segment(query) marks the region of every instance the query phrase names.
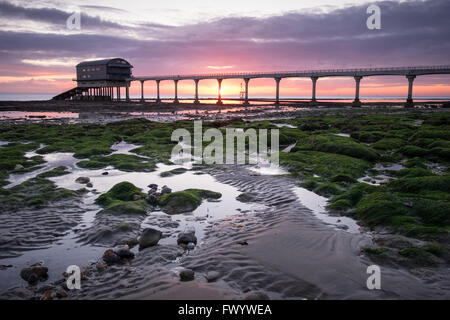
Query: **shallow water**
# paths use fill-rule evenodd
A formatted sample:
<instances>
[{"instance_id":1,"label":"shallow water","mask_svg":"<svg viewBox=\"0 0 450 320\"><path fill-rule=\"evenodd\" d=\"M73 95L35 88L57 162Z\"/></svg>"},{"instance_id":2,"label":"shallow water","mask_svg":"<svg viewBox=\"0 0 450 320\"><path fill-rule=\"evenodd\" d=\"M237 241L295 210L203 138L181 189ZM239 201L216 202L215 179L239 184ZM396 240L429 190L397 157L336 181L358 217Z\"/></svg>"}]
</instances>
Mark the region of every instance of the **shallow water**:
<instances>
[{"instance_id":1,"label":"shallow water","mask_svg":"<svg viewBox=\"0 0 450 320\"><path fill-rule=\"evenodd\" d=\"M332 225L336 228L345 230L351 233L359 233L360 228L356 221L348 217L341 216L337 217L328 215L326 209L328 199L319 195L318 195L313 192L301 187L294 187L293 191L297 196L299 201L306 207L311 210L316 217L322 221L328 224Z\"/></svg>"},{"instance_id":2,"label":"shallow water","mask_svg":"<svg viewBox=\"0 0 450 320\"><path fill-rule=\"evenodd\" d=\"M77 234L80 230L90 228L95 219L96 214L102 208L95 204L95 199L102 193L106 192L116 184L123 181L129 181L147 193L149 183L156 183L161 187L165 184L174 191L180 191L191 188L206 189L222 193L222 197L217 201L203 201L201 205L191 213L174 215L170 216L160 211L150 212L146 219L141 223L141 229L148 227L153 227L162 231L166 236L160 240L160 244L176 244L177 234L183 231L195 229L198 245L202 244L206 226L212 221L243 212L250 212L265 207L261 205L241 203L235 199L240 193L236 188L219 182L209 174L197 174L191 171L168 177L161 177L160 173L178 168L183 166L158 164L156 170L152 172L125 172L112 168L93 170L83 169L76 166L77 159L70 153L53 153L43 156L47 162L43 168L29 173L11 175L8 179L12 182L7 188L19 184L41 173L62 165L67 166L70 173L63 176L48 178L60 187L76 191L85 186L74 181L79 177L89 177L93 186L83 199L85 205L90 209L85 212L79 224L70 231L61 239L47 248L25 251L20 257L1 259L0 264L5 265L13 265L13 267L0 271L0 290L19 284L26 285L19 277L20 269L42 260L45 266L49 267L49 282L60 279L62 274L68 266L73 264L81 266L99 260L107 247L79 243ZM154 224L156 216L164 216L178 223L178 227L165 228ZM133 154L129 152L138 146L122 142L112 146L114 153ZM35 150L27 153L28 157L35 155ZM188 163L186 167L191 167L193 163ZM109 175L102 175L106 170Z\"/></svg>"}]
</instances>

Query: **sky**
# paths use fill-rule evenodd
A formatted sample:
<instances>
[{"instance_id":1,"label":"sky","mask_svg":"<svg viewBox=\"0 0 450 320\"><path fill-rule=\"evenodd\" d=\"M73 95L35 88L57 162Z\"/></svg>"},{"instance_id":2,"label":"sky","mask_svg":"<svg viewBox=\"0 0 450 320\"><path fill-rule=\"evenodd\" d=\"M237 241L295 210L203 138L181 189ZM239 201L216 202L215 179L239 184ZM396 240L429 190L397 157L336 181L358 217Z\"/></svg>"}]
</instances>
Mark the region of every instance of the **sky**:
<instances>
[{"instance_id":1,"label":"sky","mask_svg":"<svg viewBox=\"0 0 450 320\"><path fill-rule=\"evenodd\" d=\"M450 0L373 1L331 0L302 1L298 0L229 0L225 1L195 0L136 1L104 0L90 1L30 0L0 1L0 93L36 93L55 94L75 86L75 66L79 61L113 57L123 57L134 66L133 74L137 76L149 75L249 71L290 71L306 69L439 65L449 65L450 39ZM407 80L403 77L372 77L361 80L361 96L401 96L407 93ZM418 96L450 96L450 75L417 77L414 84L414 94ZM317 85L317 95L347 96L354 94L354 80L350 78L320 78ZM281 81L281 95L290 96L311 94L311 80L292 78ZM275 82L269 78L250 81L250 95L269 95L275 92ZM381 29L369 30L365 22L370 15L366 11L370 4L379 5L381 14ZM241 80L224 80L223 95L239 95ZM214 94L217 90L217 81L200 81L200 95ZM74 12L81 12L80 29L68 29L66 19ZM179 83L179 95L194 94L194 81L183 81ZM163 81L161 91L162 95L173 93L173 83ZM155 93L155 83L147 82L145 91L149 96ZM132 93L139 93L138 83L132 87Z\"/></svg>"}]
</instances>

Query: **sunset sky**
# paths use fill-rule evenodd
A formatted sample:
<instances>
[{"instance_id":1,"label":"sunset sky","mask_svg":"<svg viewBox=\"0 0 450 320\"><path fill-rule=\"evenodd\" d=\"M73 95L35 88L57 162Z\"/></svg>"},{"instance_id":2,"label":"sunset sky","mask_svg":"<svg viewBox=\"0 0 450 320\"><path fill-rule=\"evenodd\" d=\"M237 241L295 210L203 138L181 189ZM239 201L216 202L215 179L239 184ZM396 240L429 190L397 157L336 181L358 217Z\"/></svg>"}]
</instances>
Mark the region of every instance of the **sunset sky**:
<instances>
[{"instance_id":1,"label":"sunset sky","mask_svg":"<svg viewBox=\"0 0 450 320\"><path fill-rule=\"evenodd\" d=\"M82 1L39 0L35 1L0 1L0 93L38 93L55 94L74 86L75 65L82 60L113 57L122 57L134 64L133 75L146 75L249 71L266 71L334 68L439 65L450 65L450 0L409 1L383 1L379 2L326 0L305 1L297 0L236 0L218 1L204 0L126 1L112 0ZM407 80L403 77L371 77L361 81L361 96L404 96L407 91ZM414 84L414 96L450 96L450 75L418 77ZM318 95L346 96L354 94L354 80L350 78L325 78L318 81ZM312 81L308 79L284 79L281 84L281 96L310 95ZM269 95L275 91L275 82L269 78L250 81L250 94ZM368 5L376 3L381 9L381 30L369 30L366 25ZM66 27L66 20L76 9L81 11L81 30L71 30ZM223 85L224 95L239 95L241 80L224 80ZM199 95L216 94L217 81L202 81ZM194 81L182 81L179 85L180 95L194 94ZM172 94L173 83L162 82L162 94ZM155 91L155 84L149 81L146 85L146 95L151 96ZM132 89L132 93L139 93L138 83Z\"/></svg>"}]
</instances>

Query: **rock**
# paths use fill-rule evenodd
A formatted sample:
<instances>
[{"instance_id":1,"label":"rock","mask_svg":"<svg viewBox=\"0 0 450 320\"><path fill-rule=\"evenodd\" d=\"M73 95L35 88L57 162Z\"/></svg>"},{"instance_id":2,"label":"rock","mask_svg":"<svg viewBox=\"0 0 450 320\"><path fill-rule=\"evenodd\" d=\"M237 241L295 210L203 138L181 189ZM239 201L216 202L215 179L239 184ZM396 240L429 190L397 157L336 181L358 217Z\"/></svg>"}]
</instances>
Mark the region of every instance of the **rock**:
<instances>
[{"instance_id":1,"label":"rock","mask_svg":"<svg viewBox=\"0 0 450 320\"><path fill-rule=\"evenodd\" d=\"M132 248L139 244L139 240L137 238L133 238L128 240L127 239L126 243L130 249L131 248Z\"/></svg>"},{"instance_id":2,"label":"rock","mask_svg":"<svg viewBox=\"0 0 450 320\"><path fill-rule=\"evenodd\" d=\"M65 298L69 295L65 292L67 291L61 290L60 290L56 292L55 296L60 299Z\"/></svg>"},{"instance_id":3,"label":"rock","mask_svg":"<svg viewBox=\"0 0 450 320\"><path fill-rule=\"evenodd\" d=\"M27 282L31 285L32 285L36 284L39 280L39 277L35 274L31 274L28 278Z\"/></svg>"},{"instance_id":4,"label":"rock","mask_svg":"<svg viewBox=\"0 0 450 320\"><path fill-rule=\"evenodd\" d=\"M150 184L147 186L151 189L156 191L158 187L158 185L156 184Z\"/></svg>"},{"instance_id":5,"label":"rock","mask_svg":"<svg viewBox=\"0 0 450 320\"><path fill-rule=\"evenodd\" d=\"M101 174L103 175L108 175L109 173L110 172L106 172L106 171Z\"/></svg>"},{"instance_id":6,"label":"rock","mask_svg":"<svg viewBox=\"0 0 450 320\"><path fill-rule=\"evenodd\" d=\"M213 282L217 280L220 276L220 273L216 271L210 271L208 272L207 272L205 276L208 282Z\"/></svg>"},{"instance_id":7,"label":"rock","mask_svg":"<svg viewBox=\"0 0 450 320\"><path fill-rule=\"evenodd\" d=\"M97 271L101 272L105 270L107 268L107 264L105 262L101 261L97 263L96 266Z\"/></svg>"},{"instance_id":8,"label":"rock","mask_svg":"<svg viewBox=\"0 0 450 320\"><path fill-rule=\"evenodd\" d=\"M40 298L40 300L53 300L54 296L53 292L50 290L46 291Z\"/></svg>"},{"instance_id":9,"label":"rock","mask_svg":"<svg viewBox=\"0 0 450 320\"><path fill-rule=\"evenodd\" d=\"M404 202L403 204L407 207L411 208L415 205L414 204L411 200L410 202Z\"/></svg>"},{"instance_id":10,"label":"rock","mask_svg":"<svg viewBox=\"0 0 450 320\"><path fill-rule=\"evenodd\" d=\"M257 291L250 291L249 294L248 292L244 298L244 300L270 300L269 296L263 292Z\"/></svg>"},{"instance_id":11,"label":"rock","mask_svg":"<svg viewBox=\"0 0 450 320\"><path fill-rule=\"evenodd\" d=\"M142 199L141 195L136 194L134 195L133 196L133 201L136 201Z\"/></svg>"},{"instance_id":12,"label":"rock","mask_svg":"<svg viewBox=\"0 0 450 320\"><path fill-rule=\"evenodd\" d=\"M139 250L142 250L148 247L154 246L158 243L162 236L162 232L158 230L151 228L148 228L144 229L139 240Z\"/></svg>"},{"instance_id":13,"label":"rock","mask_svg":"<svg viewBox=\"0 0 450 320\"><path fill-rule=\"evenodd\" d=\"M193 250L195 248L195 244L193 242L189 242L186 247L187 247L188 250Z\"/></svg>"},{"instance_id":14,"label":"rock","mask_svg":"<svg viewBox=\"0 0 450 320\"><path fill-rule=\"evenodd\" d=\"M91 188L93 187L93 184L90 182L86 184L86 187Z\"/></svg>"},{"instance_id":15,"label":"rock","mask_svg":"<svg viewBox=\"0 0 450 320\"><path fill-rule=\"evenodd\" d=\"M183 245L187 245L190 243L197 244L197 239L194 233L192 232L186 232L184 233L180 233L178 236L177 243L178 245L182 244Z\"/></svg>"},{"instance_id":16,"label":"rock","mask_svg":"<svg viewBox=\"0 0 450 320\"><path fill-rule=\"evenodd\" d=\"M155 195L149 194L146 198L147 203L149 203L151 205L157 205L157 197Z\"/></svg>"},{"instance_id":17,"label":"rock","mask_svg":"<svg viewBox=\"0 0 450 320\"><path fill-rule=\"evenodd\" d=\"M243 193L236 197L236 201L237 200L244 203L252 202L256 202L258 197L258 195L257 193L247 192L245 193Z\"/></svg>"},{"instance_id":18,"label":"rock","mask_svg":"<svg viewBox=\"0 0 450 320\"><path fill-rule=\"evenodd\" d=\"M181 282L182 281L190 281L195 279L195 272L193 270L189 269L183 269L179 274Z\"/></svg>"},{"instance_id":19,"label":"rock","mask_svg":"<svg viewBox=\"0 0 450 320\"><path fill-rule=\"evenodd\" d=\"M80 177L76 179L75 182L82 184L86 184L90 182L90 178L86 177Z\"/></svg>"},{"instance_id":20,"label":"rock","mask_svg":"<svg viewBox=\"0 0 450 320\"><path fill-rule=\"evenodd\" d=\"M384 185L389 184L390 180L391 179L382 179L384 180L380 181L380 185Z\"/></svg>"},{"instance_id":21,"label":"rock","mask_svg":"<svg viewBox=\"0 0 450 320\"><path fill-rule=\"evenodd\" d=\"M120 245L122 246L118 246L114 251L121 259L130 259L134 258L135 254L129 249L128 245Z\"/></svg>"},{"instance_id":22,"label":"rock","mask_svg":"<svg viewBox=\"0 0 450 320\"><path fill-rule=\"evenodd\" d=\"M103 261L107 263L109 265L116 263L117 263L120 261L120 257L113 251L115 250L109 249L107 250L106 250L102 257Z\"/></svg>"},{"instance_id":23,"label":"rock","mask_svg":"<svg viewBox=\"0 0 450 320\"><path fill-rule=\"evenodd\" d=\"M166 186L163 186L161 190L161 194L168 194L172 192L172 190Z\"/></svg>"},{"instance_id":24,"label":"rock","mask_svg":"<svg viewBox=\"0 0 450 320\"><path fill-rule=\"evenodd\" d=\"M24 169L23 165L19 164L16 164L15 169L14 167L14 171L24 170L22 169Z\"/></svg>"},{"instance_id":25,"label":"rock","mask_svg":"<svg viewBox=\"0 0 450 320\"><path fill-rule=\"evenodd\" d=\"M248 242L246 241L240 241L238 242L237 243L237 244L244 245L248 245Z\"/></svg>"},{"instance_id":26,"label":"rock","mask_svg":"<svg viewBox=\"0 0 450 320\"><path fill-rule=\"evenodd\" d=\"M36 264L29 267L25 268L22 269L20 273L21 278L26 281L30 283L30 284L35 283L39 280L46 280L48 277L48 268L44 267L43 268L40 264Z\"/></svg>"}]
</instances>

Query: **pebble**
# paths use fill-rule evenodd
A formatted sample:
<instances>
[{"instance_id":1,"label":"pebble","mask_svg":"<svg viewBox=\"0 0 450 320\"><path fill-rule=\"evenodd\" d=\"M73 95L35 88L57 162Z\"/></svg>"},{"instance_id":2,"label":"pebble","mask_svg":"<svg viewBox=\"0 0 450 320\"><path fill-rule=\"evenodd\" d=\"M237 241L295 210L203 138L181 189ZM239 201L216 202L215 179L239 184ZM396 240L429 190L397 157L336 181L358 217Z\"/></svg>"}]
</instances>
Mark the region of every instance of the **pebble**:
<instances>
[{"instance_id":1,"label":"pebble","mask_svg":"<svg viewBox=\"0 0 450 320\"><path fill-rule=\"evenodd\" d=\"M181 233L178 235L177 244L180 245L180 244L187 245L190 243L197 244L197 239L194 233L190 232L185 232L187 233Z\"/></svg>"},{"instance_id":2,"label":"pebble","mask_svg":"<svg viewBox=\"0 0 450 320\"><path fill-rule=\"evenodd\" d=\"M103 172L102 175L108 175L110 173L108 172Z\"/></svg>"},{"instance_id":3,"label":"pebble","mask_svg":"<svg viewBox=\"0 0 450 320\"><path fill-rule=\"evenodd\" d=\"M106 250L102 257L103 261L107 263L109 265L116 263L120 261L120 257L113 251L115 250L109 249L107 250Z\"/></svg>"},{"instance_id":4,"label":"pebble","mask_svg":"<svg viewBox=\"0 0 450 320\"><path fill-rule=\"evenodd\" d=\"M86 184L90 182L90 178L88 177L79 177L74 181L81 184Z\"/></svg>"},{"instance_id":5,"label":"pebble","mask_svg":"<svg viewBox=\"0 0 450 320\"><path fill-rule=\"evenodd\" d=\"M195 272L193 270L189 269L183 269L179 274L181 282L182 281L190 281L195 279Z\"/></svg>"},{"instance_id":6,"label":"pebble","mask_svg":"<svg viewBox=\"0 0 450 320\"><path fill-rule=\"evenodd\" d=\"M219 278L220 277L220 273L216 271L210 271L208 272L207 272L205 276L208 282L213 282Z\"/></svg>"},{"instance_id":7,"label":"pebble","mask_svg":"<svg viewBox=\"0 0 450 320\"><path fill-rule=\"evenodd\" d=\"M193 242L189 242L187 245L187 249L189 250L193 250L195 248L195 244Z\"/></svg>"}]
</instances>

